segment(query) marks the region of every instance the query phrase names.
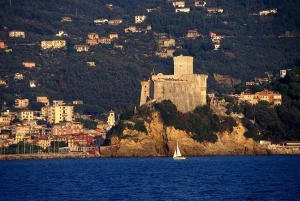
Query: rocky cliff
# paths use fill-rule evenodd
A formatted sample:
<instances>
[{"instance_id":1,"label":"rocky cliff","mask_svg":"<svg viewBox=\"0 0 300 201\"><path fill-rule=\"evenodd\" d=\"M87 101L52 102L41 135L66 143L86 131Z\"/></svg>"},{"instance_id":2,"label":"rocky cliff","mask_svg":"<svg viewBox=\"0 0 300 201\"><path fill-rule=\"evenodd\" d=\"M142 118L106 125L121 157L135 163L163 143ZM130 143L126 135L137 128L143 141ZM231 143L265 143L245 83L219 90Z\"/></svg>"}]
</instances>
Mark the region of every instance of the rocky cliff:
<instances>
[{"instance_id":1,"label":"rocky cliff","mask_svg":"<svg viewBox=\"0 0 300 201\"><path fill-rule=\"evenodd\" d=\"M179 130L172 127L165 127L160 119L159 112L152 112L152 117L150 123L145 123L148 133L147 134L128 129L124 129L122 138L115 137L111 138L111 147L102 147L102 156L111 157L137 157L160 156L172 156L177 142L178 141L182 154L186 156L216 155L246 155L267 154L267 150L260 146L254 141L251 139L244 138L245 129L240 122L231 133L226 132L222 133L218 133L218 141L215 143L210 143L206 142L200 143L192 139L189 134L184 131Z\"/></svg>"},{"instance_id":2,"label":"rocky cliff","mask_svg":"<svg viewBox=\"0 0 300 201\"><path fill-rule=\"evenodd\" d=\"M214 78L217 82L219 84L225 87L233 87L241 83L241 80L240 79L236 79L231 77L227 75L216 74L216 73L212 76L214 76Z\"/></svg>"}]
</instances>

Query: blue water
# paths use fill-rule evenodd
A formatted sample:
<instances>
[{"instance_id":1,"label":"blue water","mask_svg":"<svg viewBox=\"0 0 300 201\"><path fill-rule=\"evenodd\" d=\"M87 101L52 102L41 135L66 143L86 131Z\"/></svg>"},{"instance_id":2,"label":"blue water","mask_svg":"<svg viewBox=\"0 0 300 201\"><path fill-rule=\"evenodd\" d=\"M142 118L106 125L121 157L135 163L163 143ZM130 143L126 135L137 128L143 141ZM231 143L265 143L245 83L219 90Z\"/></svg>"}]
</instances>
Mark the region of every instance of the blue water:
<instances>
[{"instance_id":1,"label":"blue water","mask_svg":"<svg viewBox=\"0 0 300 201\"><path fill-rule=\"evenodd\" d=\"M32 201L37 200L134 200L261 200L300 200L300 156L235 156L233 157L201 157L189 158L183 161L175 161L170 158L109 158L49 160L5 161L0 161L0 173L1 177L0 188L0 200L28 200Z\"/></svg>"}]
</instances>

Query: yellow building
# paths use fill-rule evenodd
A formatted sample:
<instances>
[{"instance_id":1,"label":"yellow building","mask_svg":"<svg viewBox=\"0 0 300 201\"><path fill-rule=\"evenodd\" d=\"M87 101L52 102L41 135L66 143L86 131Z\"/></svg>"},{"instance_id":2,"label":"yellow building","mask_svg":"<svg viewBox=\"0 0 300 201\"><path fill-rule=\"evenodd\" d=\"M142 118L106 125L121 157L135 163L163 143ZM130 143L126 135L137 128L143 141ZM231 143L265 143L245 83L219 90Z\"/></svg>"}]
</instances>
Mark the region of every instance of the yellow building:
<instances>
[{"instance_id":1,"label":"yellow building","mask_svg":"<svg viewBox=\"0 0 300 201\"><path fill-rule=\"evenodd\" d=\"M15 142L17 143L21 141L29 139L30 135L30 131L31 127L28 125L16 125L12 130L12 134L16 135L15 136Z\"/></svg>"},{"instance_id":2,"label":"yellow building","mask_svg":"<svg viewBox=\"0 0 300 201\"><path fill-rule=\"evenodd\" d=\"M71 17L62 17L61 20L61 22L72 22L73 21Z\"/></svg>"},{"instance_id":3,"label":"yellow building","mask_svg":"<svg viewBox=\"0 0 300 201\"><path fill-rule=\"evenodd\" d=\"M6 126L10 124L11 120L10 116L0 116L0 126Z\"/></svg>"},{"instance_id":4,"label":"yellow building","mask_svg":"<svg viewBox=\"0 0 300 201\"><path fill-rule=\"evenodd\" d=\"M173 49L172 49L165 48L161 51L156 52L156 55L162 58L173 57L173 54L175 50Z\"/></svg>"},{"instance_id":5,"label":"yellow building","mask_svg":"<svg viewBox=\"0 0 300 201\"><path fill-rule=\"evenodd\" d=\"M269 10L263 10L259 12L260 17L261 16L263 15L276 14L277 13L277 9L271 9Z\"/></svg>"},{"instance_id":6,"label":"yellow building","mask_svg":"<svg viewBox=\"0 0 300 201\"><path fill-rule=\"evenodd\" d=\"M45 104L45 106L48 106L49 104L49 99L47 97L41 96L37 96L37 102L39 102Z\"/></svg>"},{"instance_id":7,"label":"yellow building","mask_svg":"<svg viewBox=\"0 0 300 201\"><path fill-rule=\"evenodd\" d=\"M42 41L41 44L41 48L44 49L59 49L65 47L66 47L66 41L64 40L54 40L50 41Z\"/></svg>"},{"instance_id":8,"label":"yellow building","mask_svg":"<svg viewBox=\"0 0 300 201\"><path fill-rule=\"evenodd\" d=\"M190 8L176 8L175 11L177 13L189 13L190 12Z\"/></svg>"},{"instance_id":9,"label":"yellow building","mask_svg":"<svg viewBox=\"0 0 300 201\"><path fill-rule=\"evenodd\" d=\"M239 103L243 102L243 101L247 102L251 104L255 104L257 103L257 99L255 98L255 94L253 94L246 92L242 92L239 98Z\"/></svg>"},{"instance_id":10,"label":"yellow building","mask_svg":"<svg viewBox=\"0 0 300 201\"><path fill-rule=\"evenodd\" d=\"M106 37L101 37L98 41L100 42L98 43L105 44L111 44L111 39Z\"/></svg>"},{"instance_id":11,"label":"yellow building","mask_svg":"<svg viewBox=\"0 0 300 201\"><path fill-rule=\"evenodd\" d=\"M211 7L213 8L207 8L207 12L210 13L222 13L225 11L221 8L217 8Z\"/></svg>"},{"instance_id":12,"label":"yellow building","mask_svg":"<svg viewBox=\"0 0 300 201\"><path fill-rule=\"evenodd\" d=\"M159 40L159 46L162 47L175 47L175 39L163 39Z\"/></svg>"},{"instance_id":13,"label":"yellow building","mask_svg":"<svg viewBox=\"0 0 300 201\"><path fill-rule=\"evenodd\" d=\"M19 118L21 121L26 120L28 120L29 121L34 119L34 112L30 110L22 110L19 114Z\"/></svg>"},{"instance_id":14,"label":"yellow building","mask_svg":"<svg viewBox=\"0 0 300 201\"><path fill-rule=\"evenodd\" d=\"M206 3L205 1L201 0L195 0L195 4L194 2L195 7L205 7Z\"/></svg>"},{"instance_id":15,"label":"yellow building","mask_svg":"<svg viewBox=\"0 0 300 201\"><path fill-rule=\"evenodd\" d=\"M184 8L185 6L185 1L173 1L173 6L176 8Z\"/></svg>"},{"instance_id":16,"label":"yellow building","mask_svg":"<svg viewBox=\"0 0 300 201\"><path fill-rule=\"evenodd\" d=\"M89 51L89 46L87 45L75 45L74 48L77 52L85 52Z\"/></svg>"},{"instance_id":17,"label":"yellow building","mask_svg":"<svg viewBox=\"0 0 300 201\"><path fill-rule=\"evenodd\" d=\"M112 19L114 20L109 20L108 23L110 25L117 25L121 24L123 20L121 19Z\"/></svg>"},{"instance_id":18,"label":"yellow building","mask_svg":"<svg viewBox=\"0 0 300 201\"><path fill-rule=\"evenodd\" d=\"M136 23L141 23L145 21L146 17L147 16L135 16L135 23L138 24Z\"/></svg>"},{"instance_id":19,"label":"yellow building","mask_svg":"<svg viewBox=\"0 0 300 201\"><path fill-rule=\"evenodd\" d=\"M72 121L73 113L73 108L74 106L63 105L60 105L56 106L52 106L48 107L48 113L47 111L48 121L50 123L58 123L64 121Z\"/></svg>"},{"instance_id":20,"label":"yellow building","mask_svg":"<svg viewBox=\"0 0 300 201\"><path fill-rule=\"evenodd\" d=\"M16 37L25 38L25 32L23 31L14 30L9 32L9 37Z\"/></svg>"},{"instance_id":21,"label":"yellow building","mask_svg":"<svg viewBox=\"0 0 300 201\"><path fill-rule=\"evenodd\" d=\"M196 38L200 36L200 35L196 29L192 30L188 30L186 37L189 38Z\"/></svg>"},{"instance_id":22,"label":"yellow building","mask_svg":"<svg viewBox=\"0 0 300 201\"><path fill-rule=\"evenodd\" d=\"M44 107L42 107L41 110L41 116L43 119L47 119L46 118L48 114L48 107L46 106Z\"/></svg>"},{"instance_id":23,"label":"yellow building","mask_svg":"<svg viewBox=\"0 0 300 201\"><path fill-rule=\"evenodd\" d=\"M73 100L72 103L74 105L79 104L83 104L83 101L81 100Z\"/></svg>"},{"instance_id":24,"label":"yellow building","mask_svg":"<svg viewBox=\"0 0 300 201\"><path fill-rule=\"evenodd\" d=\"M50 139L46 136L40 136L37 142L37 145L43 148L43 149L47 149L46 148L51 146L51 139Z\"/></svg>"},{"instance_id":25,"label":"yellow building","mask_svg":"<svg viewBox=\"0 0 300 201\"><path fill-rule=\"evenodd\" d=\"M26 108L29 104L29 100L27 99L15 99L15 108Z\"/></svg>"},{"instance_id":26,"label":"yellow building","mask_svg":"<svg viewBox=\"0 0 300 201\"><path fill-rule=\"evenodd\" d=\"M271 91L264 89L266 90L260 91L262 92L257 92L254 94L253 94L250 92L242 92L239 98L239 103L243 102L243 101L247 102L251 104L256 104L260 101L266 101L270 103L270 104L277 105L281 105L282 101L282 96L279 92Z\"/></svg>"},{"instance_id":27,"label":"yellow building","mask_svg":"<svg viewBox=\"0 0 300 201\"><path fill-rule=\"evenodd\" d=\"M110 32L109 37L111 40L116 39L118 39L118 33L111 33Z\"/></svg>"},{"instance_id":28,"label":"yellow building","mask_svg":"<svg viewBox=\"0 0 300 201\"><path fill-rule=\"evenodd\" d=\"M87 62L87 64L91 67L95 67L95 65L96 67L95 62Z\"/></svg>"},{"instance_id":29,"label":"yellow building","mask_svg":"<svg viewBox=\"0 0 300 201\"><path fill-rule=\"evenodd\" d=\"M65 105L64 101L62 100L53 100L53 106L60 106Z\"/></svg>"},{"instance_id":30,"label":"yellow building","mask_svg":"<svg viewBox=\"0 0 300 201\"><path fill-rule=\"evenodd\" d=\"M22 63L24 67L29 68L31 68L36 67L36 66L35 62L30 62L26 61Z\"/></svg>"},{"instance_id":31,"label":"yellow building","mask_svg":"<svg viewBox=\"0 0 300 201\"><path fill-rule=\"evenodd\" d=\"M19 73L15 73L14 75L14 79L17 80L22 80L24 78L23 74Z\"/></svg>"},{"instance_id":32,"label":"yellow building","mask_svg":"<svg viewBox=\"0 0 300 201\"><path fill-rule=\"evenodd\" d=\"M134 33L139 32L137 28L135 27L137 26L129 26L129 27L124 29L125 33Z\"/></svg>"},{"instance_id":33,"label":"yellow building","mask_svg":"<svg viewBox=\"0 0 300 201\"><path fill-rule=\"evenodd\" d=\"M91 31L88 35L88 39L99 39L99 34L92 32Z\"/></svg>"},{"instance_id":34,"label":"yellow building","mask_svg":"<svg viewBox=\"0 0 300 201\"><path fill-rule=\"evenodd\" d=\"M96 24L103 24L108 23L108 19L100 18L102 19L95 19L94 22Z\"/></svg>"}]
</instances>

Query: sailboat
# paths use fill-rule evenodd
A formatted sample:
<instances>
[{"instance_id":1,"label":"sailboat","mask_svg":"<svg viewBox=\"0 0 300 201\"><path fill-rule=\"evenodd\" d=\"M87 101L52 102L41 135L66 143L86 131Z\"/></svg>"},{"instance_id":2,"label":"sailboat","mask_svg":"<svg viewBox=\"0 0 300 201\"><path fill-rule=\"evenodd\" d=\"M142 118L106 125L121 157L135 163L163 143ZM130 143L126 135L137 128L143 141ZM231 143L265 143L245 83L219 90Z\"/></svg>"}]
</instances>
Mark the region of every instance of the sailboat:
<instances>
[{"instance_id":1,"label":"sailboat","mask_svg":"<svg viewBox=\"0 0 300 201\"><path fill-rule=\"evenodd\" d=\"M178 143L177 141L177 146L174 153L173 158L175 160L184 160L187 158L183 156L182 157L178 144Z\"/></svg>"}]
</instances>

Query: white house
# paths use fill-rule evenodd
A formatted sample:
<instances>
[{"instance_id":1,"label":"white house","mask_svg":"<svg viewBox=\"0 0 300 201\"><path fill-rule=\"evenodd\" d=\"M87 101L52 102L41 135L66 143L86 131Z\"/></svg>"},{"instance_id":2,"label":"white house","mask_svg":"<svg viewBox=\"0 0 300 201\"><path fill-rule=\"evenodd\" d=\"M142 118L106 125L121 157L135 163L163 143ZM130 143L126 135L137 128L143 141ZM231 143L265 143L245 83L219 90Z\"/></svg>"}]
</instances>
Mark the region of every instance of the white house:
<instances>
[{"instance_id":1,"label":"white house","mask_svg":"<svg viewBox=\"0 0 300 201\"><path fill-rule=\"evenodd\" d=\"M185 1L174 1L173 4L174 7L177 8L184 8L185 6Z\"/></svg>"},{"instance_id":2,"label":"white house","mask_svg":"<svg viewBox=\"0 0 300 201\"><path fill-rule=\"evenodd\" d=\"M190 8L176 8L175 11L177 13L181 12L188 13L190 12Z\"/></svg>"},{"instance_id":3,"label":"white house","mask_svg":"<svg viewBox=\"0 0 300 201\"><path fill-rule=\"evenodd\" d=\"M136 23L141 23L145 21L146 17L147 16L135 16L135 23L138 24Z\"/></svg>"}]
</instances>

